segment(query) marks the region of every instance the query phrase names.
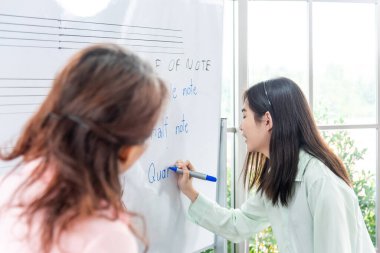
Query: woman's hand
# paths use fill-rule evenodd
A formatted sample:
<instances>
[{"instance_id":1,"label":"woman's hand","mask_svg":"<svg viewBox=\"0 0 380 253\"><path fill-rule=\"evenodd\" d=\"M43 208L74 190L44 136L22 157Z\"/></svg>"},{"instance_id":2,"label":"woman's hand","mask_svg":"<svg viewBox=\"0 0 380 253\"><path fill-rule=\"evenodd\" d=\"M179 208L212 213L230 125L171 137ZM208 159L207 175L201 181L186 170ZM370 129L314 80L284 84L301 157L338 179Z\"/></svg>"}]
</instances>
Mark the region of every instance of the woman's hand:
<instances>
[{"instance_id":1,"label":"woman's hand","mask_svg":"<svg viewBox=\"0 0 380 253\"><path fill-rule=\"evenodd\" d=\"M181 191L193 202L196 200L199 194L193 187L192 183L192 179L190 176L189 171L195 171L195 170L192 164L188 161L184 162L180 160L176 162L176 166L181 169L183 170L183 174L179 174L177 183Z\"/></svg>"}]
</instances>

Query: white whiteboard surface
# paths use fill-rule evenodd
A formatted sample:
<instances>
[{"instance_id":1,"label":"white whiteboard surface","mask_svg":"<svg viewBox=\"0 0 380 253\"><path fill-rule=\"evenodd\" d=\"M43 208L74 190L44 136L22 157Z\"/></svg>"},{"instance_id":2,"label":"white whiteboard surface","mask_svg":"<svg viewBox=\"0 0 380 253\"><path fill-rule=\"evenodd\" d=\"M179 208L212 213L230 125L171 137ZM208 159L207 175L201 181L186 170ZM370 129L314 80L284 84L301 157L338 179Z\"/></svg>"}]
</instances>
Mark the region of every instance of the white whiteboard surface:
<instances>
[{"instance_id":1,"label":"white whiteboard surface","mask_svg":"<svg viewBox=\"0 0 380 253\"><path fill-rule=\"evenodd\" d=\"M45 97L56 73L73 53L89 44L101 42L111 42L123 45L136 52L151 63L167 82L170 93L170 100L167 109L153 131L147 153L122 178L125 188L124 200L128 209L143 214L148 229L147 234L150 244L150 253L194 252L214 244L214 235L186 220L186 210L189 203L179 192L174 175L166 170L167 166L171 165L178 159L191 160L198 170L211 175L217 175L220 114L222 34L222 0L140 0L66 1L76 3L73 8L69 6L62 6L59 1L37 0L1 0L0 8L0 144L12 148L11 140L16 138L26 121L31 117ZM216 183L194 180L195 187L212 199L216 199ZM12 166L8 164L0 163L0 174ZM88 2L93 3L80 8L80 2ZM95 2L103 3L98 6Z\"/></svg>"}]
</instances>

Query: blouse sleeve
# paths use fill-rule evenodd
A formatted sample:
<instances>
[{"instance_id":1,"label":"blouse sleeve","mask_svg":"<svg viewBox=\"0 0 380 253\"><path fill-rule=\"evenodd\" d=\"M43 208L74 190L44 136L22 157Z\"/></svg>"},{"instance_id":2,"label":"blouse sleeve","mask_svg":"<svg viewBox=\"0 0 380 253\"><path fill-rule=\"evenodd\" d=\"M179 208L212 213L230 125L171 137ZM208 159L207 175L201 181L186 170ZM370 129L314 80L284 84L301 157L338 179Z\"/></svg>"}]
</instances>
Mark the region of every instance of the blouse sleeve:
<instances>
[{"instance_id":1,"label":"blouse sleeve","mask_svg":"<svg viewBox=\"0 0 380 253\"><path fill-rule=\"evenodd\" d=\"M199 194L198 198L190 205L188 212L191 220L197 224L216 234L220 235L233 242L240 242L269 226L269 223L263 199L259 193L252 192L250 196L240 209L228 209L223 207Z\"/></svg>"}]
</instances>

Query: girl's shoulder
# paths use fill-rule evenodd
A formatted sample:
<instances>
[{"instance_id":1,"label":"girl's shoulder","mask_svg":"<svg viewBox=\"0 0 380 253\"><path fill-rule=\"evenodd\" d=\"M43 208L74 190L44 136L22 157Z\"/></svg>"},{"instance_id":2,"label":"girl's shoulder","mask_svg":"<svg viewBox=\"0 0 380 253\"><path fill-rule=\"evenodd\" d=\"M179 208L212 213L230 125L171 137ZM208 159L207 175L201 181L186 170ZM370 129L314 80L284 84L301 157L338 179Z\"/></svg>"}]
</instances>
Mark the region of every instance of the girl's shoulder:
<instances>
[{"instance_id":1,"label":"girl's shoulder","mask_svg":"<svg viewBox=\"0 0 380 253\"><path fill-rule=\"evenodd\" d=\"M320 160L313 156L309 154L309 160L307 164L304 169L303 177L302 181L304 182L307 191L311 191L311 189L316 189L315 185L324 185L331 188L341 192L344 192L350 196L354 197L352 188L348 185L347 185L345 181L336 175Z\"/></svg>"},{"instance_id":2,"label":"girl's shoulder","mask_svg":"<svg viewBox=\"0 0 380 253\"><path fill-rule=\"evenodd\" d=\"M300 151L298 167L298 173L297 177L298 177L300 181L306 181L307 183L311 183L321 178L330 179L338 178L322 161L312 155L301 149Z\"/></svg>"},{"instance_id":3,"label":"girl's shoulder","mask_svg":"<svg viewBox=\"0 0 380 253\"><path fill-rule=\"evenodd\" d=\"M137 245L135 237L130 228L130 216L124 212L116 215L109 209L105 209L94 215L82 219L74 220L72 226L63 232L59 245L53 245L54 253L62 252L61 249L64 248L66 252L80 252L84 253L91 252L129 252L133 253L137 252ZM20 194L14 195L20 185L24 183L29 176L38 165L38 161L34 161L29 163L21 165L18 169L7 176L0 182L0 207L5 207L11 198L13 203L27 203L40 193L46 185L45 179L48 180L49 178L42 178L29 187ZM28 225L21 220L17 218L16 214L10 208L5 208L1 214L7 216L7 223L16 222L23 229L27 229ZM22 242L16 242L28 248L31 242L27 240ZM0 226L5 224L1 224L3 220L0 219Z\"/></svg>"},{"instance_id":4,"label":"girl's shoulder","mask_svg":"<svg viewBox=\"0 0 380 253\"><path fill-rule=\"evenodd\" d=\"M130 219L128 215L123 213L115 217L111 218L111 211L105 210L100 213L100 215L94 215L80 220L76 220L72 226L61 235L59 245L64 247L67 252L78 252L79 248L83 253L92 252L130 252L134 253L137 252L137 243L135 237L130 228Z\"/></svg>"},{"instance_id":5,"label":"girl's shoulder","mask_svg":"<svg viewBox=\"0 0 380 253\"><path fill-rule=\"evenodd\" d=\"M16 197L12 195L17 192L17 190L20 186L29 176L33 168L37 166L38 162L37 161L33 161L33 162L21 164L16 168L5 174L0 176L0 192L2 193L0 196L0 206L4 204L9 202L12 197ZM37 187L35 190L41 187Z\"/></svg>"}]
</instances>

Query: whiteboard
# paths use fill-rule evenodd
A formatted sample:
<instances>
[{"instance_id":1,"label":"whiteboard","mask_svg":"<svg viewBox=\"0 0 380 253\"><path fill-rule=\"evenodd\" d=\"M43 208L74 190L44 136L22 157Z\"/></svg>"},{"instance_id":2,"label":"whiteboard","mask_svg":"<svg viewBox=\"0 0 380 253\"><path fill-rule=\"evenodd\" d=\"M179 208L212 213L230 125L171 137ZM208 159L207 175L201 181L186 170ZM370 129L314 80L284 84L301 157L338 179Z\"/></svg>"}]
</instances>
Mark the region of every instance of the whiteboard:
<instances>
[{"instance_id":1,"label":"whiteboard","mask_svg":"<svg viewBox=\"0 0 380 253\"><path fill-rule=\"evenodd\" d=\"M176 184L176 177L166 169L178 159L191 160L198 170L216 176L217 172L220 115L222 30L222 0L106 0L58 1L38 0L1 0L0 5L0 142L3 147L10 148L26 121L36 110L47 94L56 73L76 51L92 43L111 42L122 45L134 51L151 63L157 71L166 81L170 92L170 100L165 112L152 132L149 148L142 158L126 173L121 178L124 188L123 199L128 209L142 214L145 218L150 248L148 252L195 252L214 244L214 235L186 220L186 210L189 204L188 200L180 194ZM194 180L195 187L212 199L216 199L216 183ZM0 163L1 173L12 167L12 164Z\"/></svg>"}]
</instances>

